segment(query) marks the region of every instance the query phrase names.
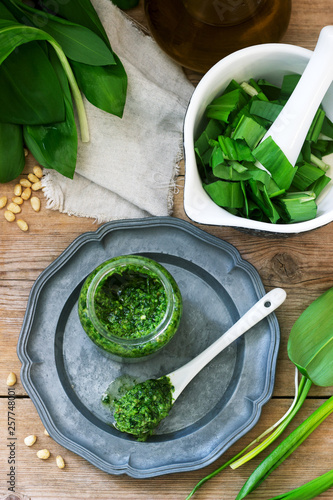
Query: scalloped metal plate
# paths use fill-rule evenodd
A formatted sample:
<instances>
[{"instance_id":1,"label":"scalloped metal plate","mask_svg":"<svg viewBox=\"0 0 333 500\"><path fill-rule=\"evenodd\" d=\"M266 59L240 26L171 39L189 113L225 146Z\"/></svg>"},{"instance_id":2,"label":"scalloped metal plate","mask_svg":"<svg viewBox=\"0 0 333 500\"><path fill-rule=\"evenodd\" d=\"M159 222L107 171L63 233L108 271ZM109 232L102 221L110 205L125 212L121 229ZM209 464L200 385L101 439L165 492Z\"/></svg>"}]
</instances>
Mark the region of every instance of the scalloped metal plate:
<instances>
[{"instance_id":1,"label":"scalloped metal plate","mask_svg":"<svg viewBox=\"0 0 333 500\"><path fill-rule=\"evenodd\" d=\"M199 353L225 331L265 293L260 277L252 265L242 259L235 247L185 221L170 217L153 217L142 219L117 221L104 224L97 231L82 234L50 265L38 277L31 290L17 349L22 364L21 379L51 437L61 445L81 456L102 470L112 474L127 474L133 477L144 478L170 473L198 469L212 462L255 425L260 416L262 407L269 399L273 390L276 361L279 344L279 327L275 314L271 314L230 346L203 369L185 390L154 436L144 444L119 432L110 425L110 415L100 402L101 395L113 379L125 372L140 378L157 377L177 368ZM179 330L171 342L152 359L133 364L122 364L111 360L98 349L83 332L77 314L77 301L81 285L86 276L100 263L112 257L124 254L138 254L150 256L161 263L174 275L183 295L184 311Z\"/></svg>"}]
</instances>

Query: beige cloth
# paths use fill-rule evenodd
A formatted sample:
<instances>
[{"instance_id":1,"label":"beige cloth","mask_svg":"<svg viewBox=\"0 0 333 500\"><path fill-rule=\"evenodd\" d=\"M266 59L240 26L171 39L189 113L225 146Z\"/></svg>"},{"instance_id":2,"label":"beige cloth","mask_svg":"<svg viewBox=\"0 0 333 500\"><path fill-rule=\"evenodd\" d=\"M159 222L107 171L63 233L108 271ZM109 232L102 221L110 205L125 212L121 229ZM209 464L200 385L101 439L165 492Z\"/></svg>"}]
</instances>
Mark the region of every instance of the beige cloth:
<instances>
[{"instance_id":1,"label":"beige cloth","mask_svg":"<svg viewBox=\"0 0 333 500\"><path fill-rule=\"evenodd\" d=\"M123 13L108 0L93 0L94 6L108 34L112 48L122 61L128 76L128 93L123 118L121 119L98 109L84 99L88 119L90 134L90 143L79 143L76 172L73 180L67 179L55 171L44 169L44 193L47 199L47 207L73 215L91 217L100 222L124 218L133 218L155 215L165 216L171 214L177 164L182 154L182 130L184 116L193 88L181 68L165 55L153 40L137 28L133 24Z\"/></svg>"}]
</instances>

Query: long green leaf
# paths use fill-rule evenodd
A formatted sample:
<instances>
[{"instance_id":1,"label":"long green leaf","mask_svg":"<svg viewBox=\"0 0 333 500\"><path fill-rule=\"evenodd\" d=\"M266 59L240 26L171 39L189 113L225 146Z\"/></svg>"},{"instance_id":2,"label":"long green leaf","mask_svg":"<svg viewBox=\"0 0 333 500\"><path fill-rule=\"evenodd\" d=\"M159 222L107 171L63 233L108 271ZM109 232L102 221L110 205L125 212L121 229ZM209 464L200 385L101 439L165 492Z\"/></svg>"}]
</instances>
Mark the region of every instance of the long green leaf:
<instances>
[{"instance_id":1,"label":"long green leaf","mask_svg":"<svg viewBox=\"0 0 333 500\"><path fill-rule=\"evenodd\" d=\"M18 125L2 123L0 123L0 182L5 183L15 179L23 170L25 162L23 143L22 127Z\"/></svg>"},{"instance_id":2,"label":"long green leaf","mask_svg":"<svg viewBox=\"0 0 333 500\"><path fill-rule=\"evenodd\" d=\"M66 177L73 178L76 164L77 154L77 145L78 141L72 101L68 83L65 73L54 51L50 51L50 59L56 72L62 87L64 95L66 110L66 118L64 121L50 125L30 126L23 127L25 143L37 161L45 167L54 169Z\"/></svg>"},{"instance_id":3,"label":"long green leaf","mask_svg":"<svg viewBox=\"0 0 333 500\"><path fill-rule=\"evenodd\" d=\"M107 66L97 67L71 61L71 63L76 79L81 90L92 104L106 112L122 117L126 100L127 88L127 76L124 68L119 58L114 54L116 64Z\"/></svg>"},{"instance_id":4,"label":"long green leaf","mask_svg":"<svg viewBox=\"0 0 333 500\"><path fill-rule=\"evenodd\" d=\"M66 56L75 61L96 66L115 64L113 53L103 40L96 33L85 27L30 7L19 0L11 0L12 5L16 6L16 17L20 14L20 21L24 23L28 20L36 27L50 34L61 46Z\"/></svg>"},{"instance_id":5,"label":"long green leaf","mask_svg":"<svg viewBox=\"0 0 333 500\"><path fill-rule=\"evenodd\" d=\"M104 28L90 0L71 0L67 1L61 0L52 0L52 10L54 14L59 15L70 21L86 27L91 30L102 38L106 44L110 47L110 43ZM50 7L50 3L49 0L40 0L40 4L44 7L47 12Z\"/></svg>"},{"instance_id":6,"label":"long green leaf","mask_svg":"<svg viewBox=\"0 0 333 500\"><path fill-rule=\"evenodd\" d=\"M272 498L269 500L310 500L317 497L317 496L326 491L333 486L333 469L326 473L312 480L298 488Z\"/></svg>"},{"instance_id":7,"label":"long green leaf","mask_svg":"<svg viewBox=\"0 0 333 500\"><path fill-rule=\"evenodd\" d=\"M93 66L103 66L116 64L114 56L110 50L100 38L96 34L84 27L52 21L49 21L44 29L47 32L56 39L61 46L65 54L74 61L92 65Z\"/></svg>"},{"instance_id":8,"label":"long green leaf","mask_svg":"<svg viewBox=\"0 0 333 500\"><path fill-rule=\"evenodd\" d=\"M65 110L62 90L55 72L43 49L39 46L38 42L33 41L18 47L0 66L0 122L23 124L37 124L58 122L65 119Z\"/></svg>"},{"instance_id":9,"label":"long green leaf","mask_svg":"<svg viewBox=\"0 0 333 500\"><path fill-rule=\"evenodd\" d=\"M301 315L292 327L288 342L288 354L291 361L298 367L300 371L314 383L320 386L333 386L333 288L331 288L312 303Z\"/></svg>"}]
</instances>

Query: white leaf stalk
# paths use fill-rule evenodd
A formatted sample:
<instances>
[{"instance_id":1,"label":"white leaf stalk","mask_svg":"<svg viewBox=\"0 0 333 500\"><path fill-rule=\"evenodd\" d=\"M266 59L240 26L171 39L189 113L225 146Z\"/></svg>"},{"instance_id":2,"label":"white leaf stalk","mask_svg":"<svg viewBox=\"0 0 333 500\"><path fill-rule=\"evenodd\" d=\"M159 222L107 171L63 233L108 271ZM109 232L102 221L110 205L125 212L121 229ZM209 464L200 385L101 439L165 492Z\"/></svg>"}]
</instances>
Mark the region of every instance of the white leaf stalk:
<instances>
[{"instance_id":1,"label":"white leaf stalk","mask_svg":"<svg viewBox=\"0 0 333 500\"><path fill-rule=\"evenodd\" d=\"M82 142L89 142L89 130L87 118L85 109L81 93L70 65L66 56L58 43L54 40L48 40L55 50L65 72L71 89L72 94L76 107L78 115L81 137Z\"/></svg>"}]
</instances>

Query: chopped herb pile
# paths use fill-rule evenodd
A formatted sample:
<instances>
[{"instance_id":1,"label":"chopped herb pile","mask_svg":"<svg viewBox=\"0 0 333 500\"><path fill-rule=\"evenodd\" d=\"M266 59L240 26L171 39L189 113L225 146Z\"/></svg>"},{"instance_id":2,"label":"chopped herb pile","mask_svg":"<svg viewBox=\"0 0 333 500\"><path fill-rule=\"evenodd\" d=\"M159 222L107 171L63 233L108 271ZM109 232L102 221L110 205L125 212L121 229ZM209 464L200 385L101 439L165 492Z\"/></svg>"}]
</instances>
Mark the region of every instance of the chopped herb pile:
<instances>
[{"instance_id":1,"label":"chopped herb pile","mask_svg":"<svg viewBox=\"0 0 333 500\"><path fill-rule=\"evenodd\" d=\"M329 167L321 158L333 152L333 125L321 107L317 111L295 166L290 163L282 151L270 136L261 143L266 132L277 117L299 81L300 75L286 75L280 88L265 80L251 80L240 84L232 80L222 95L213 100L207 107L206 114L208 121L204 129L195 142L195 151L199 173L205 190L215 203L235 215L259 221L274 223L292 223L305 221L315 218L317 213L316 199L331 179L325 174ZM261 163L266 170L256 166L256 162Z\"/></svg>"},{"instance_id":2,"label":"chopped herb pile","mask_svg":"<svg viewBox=\"0 0 333 500\"><path fill-rule=\"evenodd\" d=\"M168 415L173 403L172 393L173 387L168 377L162 377L158 379L150 379L142 383L137 384L118 400L113 401L115 406L114 417L116 422L116 426L120 431L135 435L139 441L145 441L151 435L162 420Z\"/></svg>"},{"instance_id":3,"label":"chopped herb pile","mask_svg":"<svg viewBox=\"0 0 333 500\"><path fill-rule=\"evenodd\" d=\"M147 335L155 330L162 321L165 315L167 307L167 299L166 292L162 283L156 274L152 273L146 274L140 272L140 267L132 266L121 268L117 272L107 276L101 283L95 293L95 311L99 320L107 331L113 335L123 338L139 338Z\"/></svg>"}]
</instances>

